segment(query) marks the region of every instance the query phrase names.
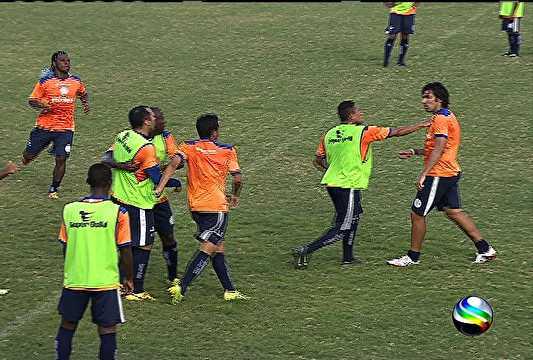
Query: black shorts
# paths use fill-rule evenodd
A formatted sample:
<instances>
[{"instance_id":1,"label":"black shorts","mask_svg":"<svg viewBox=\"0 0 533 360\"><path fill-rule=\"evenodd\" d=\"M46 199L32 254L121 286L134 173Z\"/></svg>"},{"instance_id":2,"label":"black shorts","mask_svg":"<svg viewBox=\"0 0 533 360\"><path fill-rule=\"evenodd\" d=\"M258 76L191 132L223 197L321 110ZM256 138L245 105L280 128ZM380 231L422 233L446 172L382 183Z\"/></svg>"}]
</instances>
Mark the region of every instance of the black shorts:
<instances>
[{"instance_id":1,"label":"black shorts","mask_svg":"<svg viewBox=\"0 0 533 360\"><path fill-rule=\"evenodd\" d=\"M50 148L49 153L56 156L62 156L67 157L70 155L73 139L73 131L52 131L36 127L31 130L29 138L26 145L25 152L32 155L37 155L52 143L53 146Z\"/></svg>"},{"instance_id":2,"label":"black shorts","mask_svg":"<svg viewBox=\"0 0 533 360\"><path fill-rule=\"evenodd\" d=\"M117 203L127 209L130 223L131 241L131 246L140 247L154 244L155 234L154 213L153 209L143 209L130 205L122 203L117 199L112 197L113 202Z\"/></svg>"},{"instance_id":3,"label":"black shorts","mask_svg":"<svg viewBox=\"0 0 533 360\"><path fill-rule=\"evenodd\" d=\"M228 223L228 212L222 212L210 213L206 212L191 212L192 217L197 225L197 232L195 236L199 241L208 241L216 245L220 242L223 241Z\"/></svg>"},{"instance_id":4,"label":"black shorts","mask_svg":"<svg viewBox=\"0 0 533 360\"><path fill-rule=\"evenodd\" d=\"M516 18L512 19L502 19L502 23L501 30L510 33L516 33L520 32L520 18Z\"/></svg>"},{"instance_id":5,"label":"black shorts","mask_svg":"<svg viewBox=\"0 0 533 360\"><path fill-rule=\"evenodd\" d=\"M421 216L425 216L436 206L439 211L443 211L445 208L454 209L461 209L461 202L458 183L461 175L460 172L457 176L447 177L439 177L427 176L424 183L422 190L418 191L414 200L411 208L413 212Z\"/></svg>"},{"instance_id":6,"label":"black shorts","mask_svg":"<svg viewBox=\"0 0 533 360\"><path fill-rule=\"evenodd\" d=\"M363 212L361 204L361 191L355 189L332 187L327 187L328 193L335 207L335 212L334 225L339 231L353 230L357 225L360 216Z\"/></svg>"},{"instance_id":7,"label":"black shorts","mask_svg":"<svg viewBox=\"0 0 533 360\"><path fill-rule=\"evenodd\" d=\"M415 30L415 14L407 15L401 15L393 13L390 13L389 18L389 22L388 26L385 30L385 34L395 34L399 33L414 34Z\"/></svg>"},{"instance_id":8,"label":"black shorts","mask_svg":"<svg viewBox=\"0 0 533 360\"><path fill-rule=\"evenodd\" d=\"M154 218L155 230L158 234L173 234L174 230L174 219L169 201L167 201L160 203L156 204L153 209L154 214Z\"/></svg>"},{"instance_id":9,"label":"black shorts","mask_svg":"<svg viewBox=\"0 0 533 360\"><path fill-rule=\"evenodd\" d=\"M108 327L125 322L125 319L121 301L119 289L99 291L74 290L63 288L58 307L58 312L64 319L70 322L77 322L81 320L90 300L91 300L91 311L93 323L104 327Z\"/></svg>"}]
</instances>

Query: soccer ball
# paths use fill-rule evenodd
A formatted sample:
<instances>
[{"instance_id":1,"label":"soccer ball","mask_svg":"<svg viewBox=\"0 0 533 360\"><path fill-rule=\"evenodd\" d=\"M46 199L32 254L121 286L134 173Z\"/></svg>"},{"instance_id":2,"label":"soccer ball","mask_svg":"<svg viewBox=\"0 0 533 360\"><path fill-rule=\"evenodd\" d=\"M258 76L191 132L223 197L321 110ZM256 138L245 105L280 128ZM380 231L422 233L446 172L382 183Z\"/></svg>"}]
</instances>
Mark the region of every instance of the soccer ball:
<instances>
[{"instance_id":1,"label":"soccer ball","mask_svg":"<svg viewBox=\"0 0 533 360\"><path fill-rule=\"evenodd\" d=\"M491 326L493 322L493 310L490 304L485 300L479 297L473 296L469 296L460 300L455 304L452 316L453 322L458 331L467 336L477 336L486 332Z\"/></svg>"}]
</instances>

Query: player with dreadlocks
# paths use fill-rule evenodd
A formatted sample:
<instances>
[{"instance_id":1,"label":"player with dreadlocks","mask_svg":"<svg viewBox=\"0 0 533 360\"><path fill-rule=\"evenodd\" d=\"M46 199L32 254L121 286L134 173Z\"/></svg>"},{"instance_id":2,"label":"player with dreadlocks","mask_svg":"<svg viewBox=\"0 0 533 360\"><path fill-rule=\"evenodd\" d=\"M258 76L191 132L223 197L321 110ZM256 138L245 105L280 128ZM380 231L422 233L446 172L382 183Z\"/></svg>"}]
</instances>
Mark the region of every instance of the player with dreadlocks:
<instances>
[{"instance_id":1,"label":"player with dreadlocks","mask_svg":"<svg viewBox=\"0 0 533 360\"><path fill-rule=\"evenodd\" d=\"M31 131L27 144L22 156L22 164L27 165L34 159L52 142L53 146L49 152L55 156L55 166L52 181L48 191L48 197L54 199L58 198L58 191L66 169L66 160L70 154L73 139L74 125L74 117L76 98L80 99L85 113L89 112L89 103L86 88L80 78L70 73L70 59L67 53L63 51L56 51L51 58L51 66L43 71L29 98L28 105L39 112L35 126Z\"/></svg>"}]
</instances>

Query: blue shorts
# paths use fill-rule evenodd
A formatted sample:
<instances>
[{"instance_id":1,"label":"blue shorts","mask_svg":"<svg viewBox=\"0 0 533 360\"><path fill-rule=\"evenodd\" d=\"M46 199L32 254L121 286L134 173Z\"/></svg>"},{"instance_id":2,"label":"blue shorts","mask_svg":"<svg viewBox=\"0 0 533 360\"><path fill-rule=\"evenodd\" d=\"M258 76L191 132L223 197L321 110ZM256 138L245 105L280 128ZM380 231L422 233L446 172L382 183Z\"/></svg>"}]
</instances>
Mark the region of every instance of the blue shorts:
<instances>
[{"instance_id":1,"label":"blue shorts","mask_svg":"<svg viewBox=\"0 0 533 360\"><path fill-rule=\"evenodd\" d=\"M31 130L26 147L25 152L32 155L37 155L52 143L52 147L49 151L51 155L68 157L70 155L73 139L73 131L52 131L36 127Z\"/></svg>"},{"instance_id":2,"label":"blue shorts","mask_svg":"<svg viewBox=\"0 0 533 360\"><path fill-rule=\"evenodd\" d=\"M461 175L460 172L458 175L450 177L439 177L427 176L424 183L422 190L418 191L414 200L411 208L413 212L421 216L425 216L436 206L439 211L443 211L445 208L454 209L461 209L461 202L458 183Z\"/></svg>"},{"instance_id":3,"label":"blue shorts","mask_svg":"<svg viewBox=\"0 0 533 360\"><path fill-rule=\"evenodd\" d=\"M58 307L58 311L64 320L71 322L79 322L82 318L90 300L91 300L91 311L93 323L105 327L110 327L125 322L123 310L120 296L119 289L99 291L74 290L63 288Z\"/></svg>"},{"instance_id":4,"label":"blue shorts","mask_svg":"<svg viewBox=\"0 0 533 360\"><path fill-rule=\"evenodd\" d=\"M220 242L223 241L228 223L228 212L222 212L210 213L206 212L191 212L192 217L197 225L197 232L195 236L199 241L208 241L216 245Z\"/></svg>"},{"instance_id":5,"label":"blue shorts","mask_svg":"<svg viewBox=\"0 0 533 360\"><path fill-rule=\"evenodd\" d=\"M502 23L501 30L510 33L516 33L520 32L520 18L516 18L512 19L502 19Z\"/></svg>"},{"instance_id":6,"label":"blue shorts","mask_svg":"<svg viewBox=\"0 0 533 360\"><path fill-rule=\"evenodd\" d=\"M393 13L390 13L389 18L389 22L388 26L385 30L385 34L394 34L401 33L410 34L414 34L415 30L415 14L407 15L401 15Z\"/></svg>"},{"instance_id":7,"label":"blue shorts","mask_svg":"<svg viewBox=\"0 0 533 360\"><path fill-rule=\"evenodd\" d=\"M167 201L160 203L156 204L153 209L154 217L155 231L159 234L173 234L174 230L174 219L169 201Z\"/></svg>"},{"instance_id":8,"label":"blue shorts","mask_svg":"<svg viewBox=\"0 0 533 360\"><path fill-rule=\"evenodd\" d=\"M154 214L153 209L143 209L130 205L122 203L117 198L112 197L113 202L117 203L127 209L130 223L131 241L131 246L140 247L154 244L155 235Z\"/></svg>"}]
</instances>

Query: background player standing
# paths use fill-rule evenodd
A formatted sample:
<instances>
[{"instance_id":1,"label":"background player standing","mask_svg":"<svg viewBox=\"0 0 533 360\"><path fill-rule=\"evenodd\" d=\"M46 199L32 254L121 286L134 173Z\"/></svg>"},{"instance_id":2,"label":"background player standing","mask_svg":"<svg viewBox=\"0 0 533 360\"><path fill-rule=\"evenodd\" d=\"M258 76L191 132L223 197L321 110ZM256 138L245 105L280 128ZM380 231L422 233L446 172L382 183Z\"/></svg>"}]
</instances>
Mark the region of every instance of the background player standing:
<instances>
[{"instance_id":1,"label":"background player standing","mask_svg":"<svg viewBox=\"0 0 533 360\"><path fill-rule=\"evenodd\" d=\"M507 32L509 46L509 50L503 54L503 56L518 57L521 43L520 28L520 22L524 15L525 9L525 3L518 1L502 1L500 4L500 9L499 16L502 21L502 25L501 30Z\"/></svg>"},{"instance_id":2,"label":"background player standing","mask_svg":"<svg viewBox=\"0 0 533 360\"><path fill-rule=\"evenodd\" d=\"M35 126L30 133L26 148L23 153L22 164L27 165L34 159L52 142L54 147L49 151L55 156L55 164L52 181L48 191L48 197L54 199L58 198L58 191L66 169L66 159L70 156L75 126L74 116L76 99L80 98L85 113L89 113L88 95L85 86L78 76L70 74L70 59L67 53L63 51L53 53L51 60L51 66L40 78L29 98L29 105L40 112L37 118Z\"/></svg>"},{"instance_id":3,"label":"background player standing","mask_svg":"<svg viewBox=\"0 0 533 360\"><path fill-rule=\"evenodd\" d=\"M474 263L483 263L496 257L496 251L483 237L471 218L462 209L458 182L461 176L461 169L457 160L460 143L460 125L454 114L448 109L449 103L449 94L444 85L438 82L426 84L422 89L422 103L425 111L433 113L432 124L427 130L424 149L411 149L400 152L400 157L406 159L416 155L424 155L424 167L417 180L416 186L418 191L411 207L411 246L406 255L387 261L390 265L402 267L419 264L419 258L426 231L426 217L435 206L441 211L445 212L448 219L455 223L474 243L478 251L475 258Z\"/></svg>"},{"instance_id":4,"label":"background player standing","mask_svg":"<svg viewBox=\"0 0 533 360\"><path fill-rule=\"evenodd\" d=\"M63 212L63 220L58 238L64 247L65 262L64 267L64 285L58 307L62 319L56 338L56 351L58 360L65 360L70 358L73 336L90 300L93 323L97 324L100 337L99 359L115 359L116 347L116 325L125 321L119 291L119 275L117 246L120 252L120 266L125 275L123 285L125 289L132 290L132 260L129 219L126 209L110 201L109 193L112 179L111 171L105 164L95 164L89 167L87 181L91 189L90 195L78 201L65 205Z\"/></svg>"},{"instance_id":5,"label":"background player standing","mask_svg":"<svg viewBox=\"0 0 533 360\"><path fill-rule=\"evenodd\" d=\"M406 54L409 47L409 35L414 34L416 10L418 2L384 2L386 7L390 8L389 21L388 27L384 30L388 37L384 46L384 59L383 66L388 67L395 40L398 33L401 33L400 50L397 65L402 66L406 66L405 59Z\"/></svg>"},{"instance_id":6,"label":"background player standing","mask_svg":"<svg viewBox=\"0 0 533 360\"><path fill-rule=\"evenodd\" d=\"M246 300L250 298L236 290L230 277L225 259L224 248L224 241L230 208L236 208L239 204L239 198L242 185L241 171L238 162L235 146L218 142L219 134L219 119L217 115L209 113L199 117L196 122L199 139L185 142L178 146L178 156L174 157L165 170L161 181L157 188L155 193L161 193L166 181L183 162L187 163L188 203L192 217L196 223L198 229L196 237L200 242L200 249L192 257L187 267L186 272L181 282L170 289L174 304L181 301L186 292L189 285L203 270L211 258L214 271L224 289L224 300L228 301L237 300ZM229 173L233 176L232 191L228 201L225 192L226 177Z\"/></svg>"}]
</instances>

